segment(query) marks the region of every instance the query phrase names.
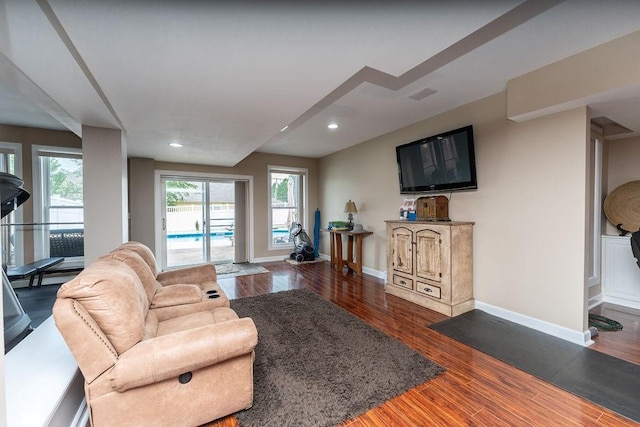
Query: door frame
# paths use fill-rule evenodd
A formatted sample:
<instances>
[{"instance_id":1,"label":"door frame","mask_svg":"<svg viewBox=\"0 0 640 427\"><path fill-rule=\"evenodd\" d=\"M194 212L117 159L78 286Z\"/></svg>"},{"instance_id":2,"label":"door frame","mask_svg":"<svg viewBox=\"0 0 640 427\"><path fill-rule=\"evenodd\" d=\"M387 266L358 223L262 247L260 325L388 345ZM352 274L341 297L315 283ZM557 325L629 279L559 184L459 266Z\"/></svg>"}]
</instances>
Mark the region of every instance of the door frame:
<instances>
[{"instance_id":1,"label":"door frame","mask_svg":"<svg viewBox=\"0 0 640 427\"><path fill-rule=\"evenodd\" d=\"M255 257L254 252L254 224L253 207L254 193L253 176L245 175L210 173L202 173L173 170L156 170L154 180L154 199L155 207L154 211L155 235L155 254L163 254L163 233L162 226L163 216L162 205L162 178L169 177L191 179L234 181L243 181L248 183L246 195L246 220L245 229L247 230L246 237L249 261L252 263ZM163 256L157 256L158 267L161 271L165 268Z\"/></svg>"}]
</instances>

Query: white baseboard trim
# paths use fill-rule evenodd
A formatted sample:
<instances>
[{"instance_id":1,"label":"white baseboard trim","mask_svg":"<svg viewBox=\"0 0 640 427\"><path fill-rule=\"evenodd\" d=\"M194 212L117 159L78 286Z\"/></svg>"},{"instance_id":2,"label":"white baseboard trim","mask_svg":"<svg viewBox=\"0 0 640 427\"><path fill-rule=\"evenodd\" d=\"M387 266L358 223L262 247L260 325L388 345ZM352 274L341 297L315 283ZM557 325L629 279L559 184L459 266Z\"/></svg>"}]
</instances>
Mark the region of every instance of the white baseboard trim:
<instances>
[{"instance_id":1,"label":"white baseboard trim","mask_svg":"<svg viewBox=\"0 0 640 427\"><path fill-rule=\"evenodd\" d=\"M609 303L618 305L631 308L640 310L640 302L633 301L625 299L609 296L604 296L602 301Z\"/></svg>"},{"instance_id":2,"label":"white baseboard trim","mask_svg":"<svg viewBox=\"0 0 640 427\"><path fill-rule=\"evenodd\" d=\"M604 302L603 295L602 293L599 294L593 297L588 300L588 310L590 310Z\"/></svg>"},{"instance_id":3,"label":"white baseboard trim","mask_svg":"<svg viewBox=\"0 0 640 427\"><path fill-rule=\"evenodd\" d=\"M257 263L272 262L283 261L287 258L283 255L279 255L277 256L254 258L249 261L252 263Z\"/></svg>"},{"instance_id":4,"label":"white baseboard trim","mask_svg":"<svg viewBox=\"0 0 640 427\"><path fill-rule=\"evenodd\" d=\"M592 344L591 335L589 329L583 332L577 331L528 316L476 300L475 303L475 308L479 309L493 315L513 322L565 340L583 346L588 346Z\"/></svg>"},{"instance_id":5,"label":"white baseboard trim","mask_svg":"<svg viewBox=\"0 0 640 427\"><path fill-rule=\"evenodd\" d=\"M376 277L380 279L385 280L386 278L386 271L379 271L371 268L365 267L363 265L363 273Z\"/></svg>"},{"instance_id":6,"label":"white baseboard trim","mask_svg":"<svg viewBox=\"0 0 640 427\"><path fill-rule=\"evenodd\" d=\"M386 278L386 271L381 271L377 270L364 266L363 267L363 273L379 278L385 280ZM330 255L320 253L318 258L322 258L326 260L330 260Z\"/></svg>"}]
</instances>

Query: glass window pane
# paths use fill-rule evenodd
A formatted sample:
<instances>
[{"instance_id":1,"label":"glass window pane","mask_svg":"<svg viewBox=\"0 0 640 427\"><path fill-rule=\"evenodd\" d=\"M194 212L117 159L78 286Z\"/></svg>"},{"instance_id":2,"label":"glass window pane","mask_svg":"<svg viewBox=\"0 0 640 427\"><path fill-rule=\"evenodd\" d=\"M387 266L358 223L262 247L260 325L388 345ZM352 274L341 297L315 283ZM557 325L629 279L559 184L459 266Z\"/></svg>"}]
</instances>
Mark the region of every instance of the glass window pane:
<instances>
[{"instance_id":1,"label":"glass window pane","mask_svg":"<svg viewBox=\"0 0 640 427\"><path fill-rule=\"evenodd\" d=\"M16 214L15 210L2 219L3 225L0 232L0 238L2 242L1 246L2 250L2 262L10 266L16 265L15 250L16 239L17 237L15 234L17 231L15 227L9 225L15 223ZM0 152L0 172L15 174L15 153Z\"/></svg>"},{"instance_id":2,"label":"glass window pane","mask_svg":"<svg viewBox=\"0 0 640 427\"><path fill-rule=\"evenodd\" d=\"M62 206L81 207L83 203L83 187L82 160L59 157L48 157L50 185L49 206ZM54 222L51 217L50 221Z\"/></svg>"},{"instance_id":3,"label":"glass window pane","mask_svg":"<svg viewBox=\"0 0 640 427\"><path fill-rule=\"evenodd\" d=\"M53 229L78 228L83 228L83 213L84 215L83 205L78 207L53 207L49 209L49 216L51 224L49 228Z\"/></svg>"},{"instance_id":4,"label":"glass window pane","mask_svg":"<svg viewBox=\"0 0 640 427\"><path fill-rule=\"evenodd\" d=\"M83 165L80 152L75 153L59 152L42 147L38 151L39 167L34 178L37 202L34 198L34 206L38 206L38 212L34 212L34 219L42 224L34 229L34 254L36 258L44 258L50 256L55 237L60 235L53 230L66 230L71 233L82 234L84 226L83 191ZM65 263L78 261L71 258L81 257L82 251L77 251L65 246L62 251L67 251L69 255L60 255L65 257Z\"/></svg>"},{"instance_id":5,"label":"glass window pane","mask_svg":"<svg viewBox=\"0 0 640 427\"><path fill-rule=\"evenodd\" d=\"M271 226L272 234L272 242L275 244L285 244L289 243L289 232L291 225L298 222L297 209L283 208L285 209L273 209L272 214L272 222Z\"/></svg>"},{"instance_id":6,"label":"glass window pane","mask_svg":"<svg viewBox=\"0 0 640 427\"><path fill-rule=\"evenodd\" d=\"M270 236L270 243L272 247L285 246L289 247L293 244L289 237L291 225L303 222L301 208L303 204L302 183L303 175L298 171L288 171L284 168L279 170L270 170L269 176L271 187L271 194L270 205L271 211Z\"/></svg>"},{"instance_id":7,"label":"glass window pane","mask_svg":"<svg viewBox=\"0 0 640 427\"><path fill-rule=\"evenodd\" d=\"M298 200L299 176L285 173L272 173L271 176L272 204L273 207L294 207L298 205Z\"/></svg>"}]
</instances>

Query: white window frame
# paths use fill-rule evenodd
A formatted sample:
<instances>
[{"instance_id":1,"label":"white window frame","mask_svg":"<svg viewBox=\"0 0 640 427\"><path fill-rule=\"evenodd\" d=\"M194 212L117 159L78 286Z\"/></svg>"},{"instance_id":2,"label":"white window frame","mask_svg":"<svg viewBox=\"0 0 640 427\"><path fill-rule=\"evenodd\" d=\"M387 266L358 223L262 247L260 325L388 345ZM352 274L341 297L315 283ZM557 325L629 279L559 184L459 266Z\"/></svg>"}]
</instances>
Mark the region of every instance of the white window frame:
<instances>
[{"instance_id":1,"label":"white window frame","mask_svg":"<svg viewBox=\"0 0 640 427\"><path fill-rule=\"evenodd\" d=\"M163 211L164 207L163 200L166 200L163 190L162 180L165 178L178 177L188 179L196 179L215 180L217 179L239 181L244 181L248 183L248 202L247 211L248 219L247 224L248 228L247 232L249 248L249 262L255 262L254 239L254 210L253 206L254 194L254 177L250 175L220 174L216 173L201 173L173 170L156 170L154 179L155 219L155 224L162 224L156 228L155 232L156 242L155 253L162 254L160 258L158 267L162 270L166 269L166 261L165 259L166 247L165 231L162 226L165 220Z\"/></svg>"},{"instance_id":2,"label":"white window frame","mask_svg":"<svg viewBox=\"0 0 640 427\"><path fill-rule=\"evenodd\" d=\"M82 158L82 150L77 148L39 145L32 145L32 152L33 194L39 196L33 198L33 213L34 223L44 225L34 228L34 253L35 259L40 259L49 257L49 226L47 225L49 221L44 214L44 195L50 193L49 182L45 182L41 172L40 161L41 157L48 156L78 158ZM85 257L72 257L65 259L65 264L75 261L81 261Z\"/></svg>"},{"instance_id":3,"label":"white window frame","mask_svg":"<svg viewBox=\"0 0 640 427\"><path fill-rule=\"evenodd\" d=\"M13 174L19 178L23 179L22 158L22 144L9 142L0 142L0 150L14 155L14 169ZM23 223L23 209L16 209L13 214L13 220L12 224L19 224L14 227L14 248L24 248L24 230L21 226L19 230L16 227ZM20 250L15 252L15 261L16 265L24 265L24 251ZM27 189L32 196L33 192ZM3 251L8 249L3 247Z\"/></svg>"},{"instance_id":4,"label":"white window frame","mask_svg":"<svg viewBox=\"0 0 640 427\"><path fill-rule=\"evenodd\" d=\"M597 134L592 131L593 134L590 139L589 156L590 167L588 171L592 176L588 190L587 200L591 202L590 206L587 206L587 224L586 251L590 254L586 258L586 279L587 287L599 286L602 282L601 271L602 254L601 241L602 204L603 206L602 187L603 138L601 134Z\"/></svg>"},{"instance_id":5,"label":"white window frame","mask_svg":"<svg viewBox=\"0 0 640 427\"><path fill-rule=\"evenodd\" d=\"M299 175L301 179L301 184L299 188L300 193L301 202L298 208L299 212L298 218L304 229L306 229L309 222L308 215L308 169L294 167L284 166L268 165L267 170L267 200L268 210L267 227L268 250L274 250L293 249L294 243L290 242L279 244L274 244L273 240L272 217L273 210L271 193L272 173L283 173Z\"/></svg>"}]
</instances>

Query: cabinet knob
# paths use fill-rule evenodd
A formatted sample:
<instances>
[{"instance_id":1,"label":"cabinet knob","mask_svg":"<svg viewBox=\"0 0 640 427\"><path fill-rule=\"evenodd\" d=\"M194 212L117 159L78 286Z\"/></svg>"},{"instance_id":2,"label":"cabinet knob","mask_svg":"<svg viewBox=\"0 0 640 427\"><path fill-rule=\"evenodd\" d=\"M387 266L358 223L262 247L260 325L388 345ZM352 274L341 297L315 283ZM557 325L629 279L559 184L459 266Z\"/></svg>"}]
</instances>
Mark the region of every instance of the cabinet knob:
<instances>
[{"instance_id":1,"label":"cabinet knob","mask_svg":"<svg viewBox=\"0 0 640 427\"><path fill-rule=\"evenodd\" d=\"M406 284L406 281L402 280L401 279L400 284Z\"/></svg>"},{"instance_id":2,"label":"cabinet knob","mask_svg":"<svg viewBox=\"0 0 640 427\"><path fill-rule=\"evenodd\" d=\"M425 292L429 293L433 292L432 289L428 288L425 287L424 290Z\"/></svg>"}]
</instances>

